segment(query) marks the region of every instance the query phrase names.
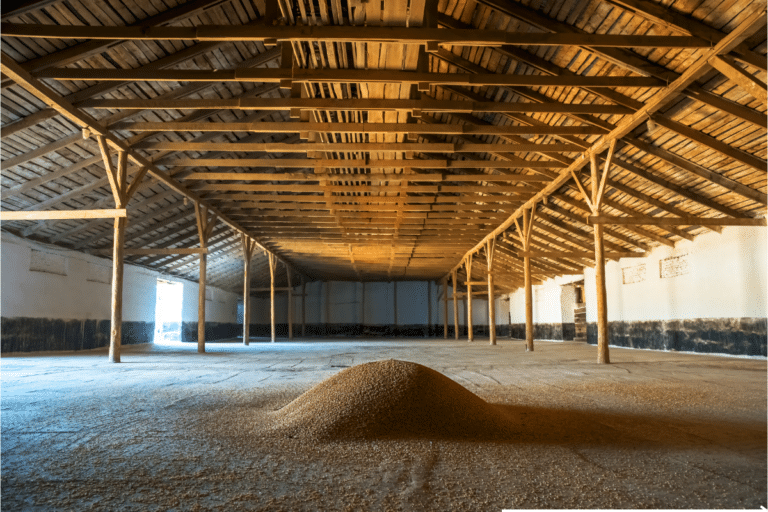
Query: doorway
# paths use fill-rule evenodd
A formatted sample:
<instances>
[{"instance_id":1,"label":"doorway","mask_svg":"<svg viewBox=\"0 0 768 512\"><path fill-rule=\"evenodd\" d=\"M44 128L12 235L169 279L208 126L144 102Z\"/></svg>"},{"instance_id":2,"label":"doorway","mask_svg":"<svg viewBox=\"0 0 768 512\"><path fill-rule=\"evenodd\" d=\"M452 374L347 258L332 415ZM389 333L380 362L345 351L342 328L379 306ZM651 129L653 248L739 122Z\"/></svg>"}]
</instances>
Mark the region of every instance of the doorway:
<instances>
[{"instance_id":1,"label":"doorway","mask_svg":"<svg viewBox=\"0 0 768 512\"><path fill-rule=\"evenodd\" d=\"M183 283L169 281L162 279L157 279L157 286L155 315L155 322L154 343L160 345L166 345L181 344L181 339L182 306L183 296Z\"/></svg>"}]
</instances>

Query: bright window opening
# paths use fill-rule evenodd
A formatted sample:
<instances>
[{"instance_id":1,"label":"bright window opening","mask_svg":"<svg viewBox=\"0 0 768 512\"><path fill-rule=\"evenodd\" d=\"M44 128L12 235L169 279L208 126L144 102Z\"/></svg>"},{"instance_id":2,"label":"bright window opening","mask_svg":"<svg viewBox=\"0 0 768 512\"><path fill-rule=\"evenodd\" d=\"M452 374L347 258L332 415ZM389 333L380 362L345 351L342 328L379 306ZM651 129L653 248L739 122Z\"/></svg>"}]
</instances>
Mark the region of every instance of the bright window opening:
<instances>
[{"instance_id":1,"label":"bright window opening","mask_svg":"<svg viewBox=\"0 0 768 512\"><path fill-rule=\"evenodd\" d=\"M161 345L172 345L181 343L183 283L167 281L162 279L158 279L157 284L157 294L155 314L155 322L154 343Z\"/></svg>"}]
</instances>

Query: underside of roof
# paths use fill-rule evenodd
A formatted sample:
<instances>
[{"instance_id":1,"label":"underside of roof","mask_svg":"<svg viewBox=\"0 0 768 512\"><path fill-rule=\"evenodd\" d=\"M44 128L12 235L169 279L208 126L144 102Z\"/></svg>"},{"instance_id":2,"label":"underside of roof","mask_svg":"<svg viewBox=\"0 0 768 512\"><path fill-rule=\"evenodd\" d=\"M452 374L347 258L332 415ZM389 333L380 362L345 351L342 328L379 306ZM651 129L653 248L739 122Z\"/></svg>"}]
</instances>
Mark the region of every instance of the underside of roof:
<instances>
[{"instance_id":1,"label":"underside of roof","mask_svg":"<svg viewBox=\"0 0 768 512\"><path fill-rule=\"evenodd\" d=\"M642 256L657 244L668 245L726 225L764 225L766 206L766 28L765 1L646 0L400 0L381 2L354 0L36 0L2 7L2 212L127 210L126 261L195 280L200 258L190 249L201 247L201 235L208 236L207 284L234 291L242 288L244 238L258 243L251 270L253 288L269 285L269 254L308 280L439 280L460 268L463 282L483 279L491 263L498 292L511 292L523 284L523 255L530 256L534 283L594 265L593 224L603 224L606 258ZM1 228L24 237L109 257L112 249L113 218L39 220L21 215ZM124 173L127 196L113 193L119 174ZM278 287L286 283L285 271L278 271Z\"/></svg>"}]
</instances>

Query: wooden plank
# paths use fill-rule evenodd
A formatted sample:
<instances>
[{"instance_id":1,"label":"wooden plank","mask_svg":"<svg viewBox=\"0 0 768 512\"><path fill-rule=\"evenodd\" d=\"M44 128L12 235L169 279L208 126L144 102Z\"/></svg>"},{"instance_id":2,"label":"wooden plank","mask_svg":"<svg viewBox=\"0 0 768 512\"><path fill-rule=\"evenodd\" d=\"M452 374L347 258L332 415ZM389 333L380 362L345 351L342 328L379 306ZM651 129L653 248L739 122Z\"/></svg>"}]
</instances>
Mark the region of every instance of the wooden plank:
<instances>
[{"instance_id":1,"label":"wooden plank","mask_svg":"<svg viewBox=\"0 0 768 512\"><path fill-rule=\"evenodd\" d=\"M210 41L311 42L329 42L333 43L350 42L412 44L426 45L429 41L447 45L476 46L519 45L530 46L573 46L657 48L662 47L689 48L711 48L711 42L697 37L685 36L659 36L569 33L536 33L470 29L445 31L441 29L417 27L293 26L267 26L249 27L238 25L211 25L192 27L73 26L3 23L1 29L5 37L16 37L54 39L163 40Z\"/></svg>"},{"instance_id":2,"label":"wooden plank","mask_svg":"<svg viewBox=\"0 0 768 512\"><path fill-rule=\"evenodd\" d=\"M0 212L0 221L40 220L91 219L124 218L128 216L125 208L119 209L81 210L65 210L35 211L31 210L25 211L4 211Z\"/></svg>"},{"instance_id":3,"label":"wooden plank","mask_svg":"<svg viewBox=\"0 0 768 512\"><path fill-rule=\"evenodd\" d=\"M678 225L701 226L766 226L766 218L738 218L720 217L722 218L689 216L683 217L653 217L647 216L619 217L603 215L593 215L586 218L587 222L591 225L613 224L618 225L650 225L663 226L668 225L673 226Z\"/></svg>"}]
</instances>

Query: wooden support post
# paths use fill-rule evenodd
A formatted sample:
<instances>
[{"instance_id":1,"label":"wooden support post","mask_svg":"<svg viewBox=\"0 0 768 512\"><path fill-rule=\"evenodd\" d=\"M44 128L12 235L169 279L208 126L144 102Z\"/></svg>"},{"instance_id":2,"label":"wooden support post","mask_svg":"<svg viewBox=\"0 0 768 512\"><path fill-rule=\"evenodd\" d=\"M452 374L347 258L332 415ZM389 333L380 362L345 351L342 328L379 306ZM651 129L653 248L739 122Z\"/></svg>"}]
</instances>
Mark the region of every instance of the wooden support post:
<instances>
[{"instance_id":1,"label":"wooden support post","mask_svg":"<svg viewBox=\"0 0 768 512\"><path fill-rule=\"evenodd\" d=\"M205 353L205 328L206 306L205 302L206 290L207 266L207 252L199 254L199 279L198 302L198 353ZM207 249L208 241L218 218L212 212L210 215L206 207L195 203L195 211L199 238L201 248Z\"/></svg>"},{"instance_id":2,"label":"wooden support post","mask_svg":"<svg viewBox=\"0 0 768 512\"><path fill-rule=\"evenodd\" d=\"M526 316L526 351L534 351L533 303L532 294L532 288L530 246L530 242L535 212L535 204L530 209L522 211L523 223L522 229L515 218L515 222L521 243L525 252L523 264L524 268L525 310Z\"/></svg>"},{"instance_id":3,"label":"wooden support post","mask_svg":"<svg viewBox=\"0 0 768 512\"><path fill-rule=\"evenodd\" d=\"M453 269L452 274L451 281L452 279L453 301L454 330L455 339L458 340L459 338L459 320L457 296L457 270Z\"/></svg>"},{"instance_id":4,"label":"wooden support post","mask_svg":"<svg viewBox=\"0 0 768 512\"><path fill-rule=\"evenodd\" d=\"M301 276L302 296L302 303L301 334L303 338L306 334L306 301L306 283L304 275Z\"/></svg>"},{"instance_id":5,"label":"wooden support post","mask_svg":"<svg viewBox=\"0 0 768 512\"><path fill-rule=\"evenodd\" d=\"M444 339L448 339L448 320L447 316L448 314L448 280L446 276L443 283L443 296L444 328Z\"/></svg>"},{"instance_id":6,"label":"wooden support post","mask_svg":"<svg viewBox=\"0 0 768 512\"><path fill-rule=\"evenodd\" d=\"M270 274L270 311L271 333L271 342L275 343L276 337L275 314L275 279L276 256L270 252L268 255L268 259Z\"/></svg>"},{"instance_id":7,"label":"wooden support post","mask_svg":"<svg viewBox=\"0 0 768 512\"><path fill-rule=\"evenodd\" d=\"M594 224L595 264L595 275L597 306L597 340L598 352L597 363L606 364L610 363L609 350L609 335L607 315L607 304L605 274L605 256L602 224ZM594 216L600 216L606 182L609 176L612 157L616 146L616 140L612 140L606 157L604 169L601 177L595 154L590 154L591 172L591 199L577 176L572 175L582 193L586 202Z\"/></svg>"},{"instance_id":8,"label":"wooden support post","mask_svg":"<svg viewBox=\"0 0 768 512\"><path fill-rule=\"evenodd\" d=\"M472 283L471 276L473 255L470 254L465 261L465 265L467 277L467 299L466 297L467 305L467 323L468 333L467 331L468 342L472 342L474 338L473 334L472 311Z\"/></svg>"},{"instance_id":9,"label":"wooden support post","mask_svg":"<svg viewBox=\"0 0 768 512\"><path fill-rule=\"evenodd\" d=\"M108 360L114 363L120 363L120 356L122 329L122 306L124 263L124 244L127 219L124 215L114 219L113 256L111 299L111 315L110 340ZM98 142L114 199L116 208L124 210L136 189L139 181L143 178L146 172L146 168L142 168L135 176L133 181L129 186L128 179L127 154L124 150L118 152L116 165L112 163L111 152L104 136L97 136Z\"/></svg>"},{"instance_id":10,"label":"wooden support post","mask_svg":"<svg viewBox=\"0 0 768 512\"><path fill-rule=\"evenodd\" d=\"M247 346L249 342L250 314L251 312L250 299L250 264L256 244L252 239L248 238L245 234L241 234L241 239L244 261L244 278L243 301L243 344Z\"/></svg>"},{"instance_id":11,"label":"wooden support post","mask_svg":"<svg viewBox=\"0 0 768 512\"><path fill-rule=\"evenodd\" d=\"M199 254L199 273L198 308L198 353L205 353L205 321L206 303L205 305L206 293L207 267L207 254Z\"/></svg>"},{"instance_id":12,"label":"wooden support post","mask_svg":"<svg viewBox=\"0 0 768 512\"><path fill-rule=\"evenodd\" d=\"M530 257L526 256L524 259L524 277L525 299L526 329L526 351L534 351L533 318L531 270Z\"/></svg>"},{"instance_id":13,"label":"wooden support post","mask_svg":"<svg viewBox=\"0 0 768 512\"><path fill-rule=\"evenodd\" d=\"M605 267L603 237L603 225L598 224L594 226L595 252L595 271L597 306L597 341L598 351L597 362L602 364L610 363L608 341L607 303L605 277Z\"/></svg>"},{"instance_id":14,"label":"wooden support post","mask_svg":"<svg viewBox=\"0 0 768 512\"><path fill-rule=\"evenodd\" d=\"M286 265L286 272L288 284L288 336L289 340L293 340L293 303L292 282L292 278L290 266Z\"/></svg>"},{"instance_id":15,"label":"wooden support post","mask_svg":"<svg viewBox=\"0 0 768 512\"><path fill-rule=\"evenodd\" d=\"M493 274L493 263L495 248L495 238L490 238L486 244L486 253L488 276L487 274L488 288L488 303L489 325L489 331L490 345L496 345L496 329L495 304Z\"/></svg>"},{"instance_id":16,"label":"wooden support post","mask_svg":"<svg viewBox=\"0 0 768 512\"><path fill-rule=\"evenodd\" d=\"M111 301L111 328L110 332L109 361L115 363L120 363L122 311L123 274L124 270L123 259L124 241L127 218L115 218L114 223L113 258Z\"/></svg>"}]
</instances>

